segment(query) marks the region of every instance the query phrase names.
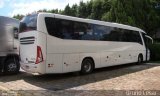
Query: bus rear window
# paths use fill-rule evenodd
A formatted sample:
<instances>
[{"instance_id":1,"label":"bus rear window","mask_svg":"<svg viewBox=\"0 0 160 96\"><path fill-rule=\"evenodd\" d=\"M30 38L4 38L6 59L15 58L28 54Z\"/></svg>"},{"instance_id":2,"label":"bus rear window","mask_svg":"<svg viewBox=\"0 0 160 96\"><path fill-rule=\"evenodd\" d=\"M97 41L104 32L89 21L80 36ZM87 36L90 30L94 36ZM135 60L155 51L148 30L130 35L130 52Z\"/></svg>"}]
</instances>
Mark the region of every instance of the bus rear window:
<instances>
[{"instance_id":1,"label":"bus rear window","mask_svg":"<svg viewBox=\"0 0 160 96\"><path fill-rule=\"evenodd\" d=\"M20 23L20 31L19 29L20 33L24 32L33 31L31 30L36 30L37 28L37 16L39 15L35 14L33 15L29 15L23 18Z\"/></svg>"}]
</instances>

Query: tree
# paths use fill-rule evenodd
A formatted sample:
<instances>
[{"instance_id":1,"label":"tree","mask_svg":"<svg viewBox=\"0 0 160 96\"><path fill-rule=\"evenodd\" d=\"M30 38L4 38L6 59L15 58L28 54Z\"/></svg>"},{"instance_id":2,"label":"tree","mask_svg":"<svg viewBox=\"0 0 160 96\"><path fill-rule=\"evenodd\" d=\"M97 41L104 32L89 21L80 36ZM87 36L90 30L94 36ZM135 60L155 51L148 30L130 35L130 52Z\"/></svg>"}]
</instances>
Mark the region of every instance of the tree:
<instances>
[{"instance_id":1,"label":"tree","mask_svg":"<svg viewBox=\"0 0 160 96\"><path fill-rule=\"evenodd\" d=\"M72 16L71 7L70 9L69 3L65 8L62 14Z\"/></svg>"},{"instance_id":2,"label":"tree","mask_svg":"<svg viewBox=\"0 0 160 96\"><path fill-rule=\"evenodd\" d=\"M111 7L110 2L109 0L93 0L92 3L92 11L90 17L93 19L100 20L104 17L102 16L109 11Z\"/></svg>"},{"instance_id":3,"label":"tree","mask_svg":"<svg viewBox=\"0 0 160 96\"><path fill-rule=\"evenodd\" d=\"M87 10L86 12L87 6L86 8L86 3L85 3L82 1L81 1L78 8L78 12L77 16L81 18L87 18L88 17L87 14Z\"/></svg>"},{"instance_id":4,"label":"tree","mask_svg":"<svg viewBox=\"0 0 160 96\"><path fill-rule=\"evenodd\" d=\"M20 20L25 16L23 15L17 14L19 15L15 15L12 17Z\"/></svg>"},{"instance_id":5,"label":"tree","mask_svg":"<svg viewBox=\"0 0 160 96\"><path fill-rule=\"evenodd\" d=\"M149 35L153 36L158 28L159 28L160 22L160 8L159 10L160 4L160 0L91 0L87 2L86 3L82 1L77 5L78 4L75 4L70 7L69 4L67 4L64 10L53 9L51 10L38 10L40 11L52 13L61 14L72 16L74 16L84 18L89 18L99 20L107 21L111 22L115 22L129 25L133 26L138 27L145 30ZM19 15L15 15L14 18L20 19L24 16L17 14Z\"/></svg>"},{"instance_id":6,"label":"tree","mask_svg":"<svg viewBox=\"0 0 160 96\"><path fill-rule=\"evenodd\" d=\"M71 14L72 12L71 16L73 16L77 17L78 13L78 6L79 5L75 4L71 7Z\"/></svg>"},{"instance_id":7,"label":"tree","mask_svg":"<svg viewBox=\"0 0 160 96\"><path fill-rule=\"evenodd\" d=\"M105 14L102 19L104 20L108 20L108 21L120 23L134 26L144 29L146 31L151 35L154 35L152 34L158 26L158 22L157 21L159 17L155 12L152 6L151 0L113 0L112 3L112 7L110 11L111 12L105 13Z\"/></svg>"},{"instance_id":8,"label":"tree","mask_svg":"<svg viewBox=\"0 0 160 96\"><path fill-rule=\"evenodd\" d=\"M53 9L48 11L50 13L54 13L58 14L59 12L59 10L57 9Z\"/></svg>"}]
</instances>

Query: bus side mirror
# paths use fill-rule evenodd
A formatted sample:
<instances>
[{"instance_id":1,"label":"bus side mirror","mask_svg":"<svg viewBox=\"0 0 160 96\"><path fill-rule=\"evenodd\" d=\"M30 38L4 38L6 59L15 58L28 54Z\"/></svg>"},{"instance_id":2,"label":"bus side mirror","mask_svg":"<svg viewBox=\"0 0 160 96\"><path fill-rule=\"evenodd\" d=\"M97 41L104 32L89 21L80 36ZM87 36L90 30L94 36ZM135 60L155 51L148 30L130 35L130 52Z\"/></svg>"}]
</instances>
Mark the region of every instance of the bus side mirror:
<instances>
[{"instance_id":1,"label":"bus side mirror","mask_svg":"<svg viewBox=\"0 0 160 96\"><path fill-rule=\"evenodd\" d=\"M14 28L13 30L14 38L17 39L18 39L19 31L18 33L18 28Z\"/></svg>"},{"instance_id":2,"label":"bus side mirror","mask_svg":"<svg viewBox=\"0 0 160 96\"><path fill-rule=\"evenodd\" d=\"M145 36L146 38L148 43L149 43L153 44L153 40L150 36L146 35Z\"/></svg>"}]
</instances>

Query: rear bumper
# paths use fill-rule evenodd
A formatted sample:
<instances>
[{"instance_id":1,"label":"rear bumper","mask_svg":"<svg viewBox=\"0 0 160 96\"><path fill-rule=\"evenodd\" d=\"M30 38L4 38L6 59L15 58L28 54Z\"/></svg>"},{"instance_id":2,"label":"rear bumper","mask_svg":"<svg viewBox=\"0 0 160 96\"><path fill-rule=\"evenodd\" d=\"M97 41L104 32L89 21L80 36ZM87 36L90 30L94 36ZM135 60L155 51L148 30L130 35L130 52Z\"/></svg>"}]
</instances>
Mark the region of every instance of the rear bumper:
<instances>
[{"instance_id":1,"label":"rear bumper","mask_svg":"<svg viewBox=\"0 0 160 96\"><path fill-rule=\"evenodd\" d=\"M41 65L45 65L40 63L40 64L31 63L27 64L25 64L21 63L21 68L28 73L32 73L45 74L45 67Z\"/></svg>"},{"instance_id":2,"label":"rear bumper","mask_svg":"<svg viewBox=\"0 0 160 96\"><path fill-rule=\"evenodd\" d=\"M22 64L21 62L21 68L27 72L30 73L38 73L38 66L34 64Z\"/></svg>"}]
</instances>

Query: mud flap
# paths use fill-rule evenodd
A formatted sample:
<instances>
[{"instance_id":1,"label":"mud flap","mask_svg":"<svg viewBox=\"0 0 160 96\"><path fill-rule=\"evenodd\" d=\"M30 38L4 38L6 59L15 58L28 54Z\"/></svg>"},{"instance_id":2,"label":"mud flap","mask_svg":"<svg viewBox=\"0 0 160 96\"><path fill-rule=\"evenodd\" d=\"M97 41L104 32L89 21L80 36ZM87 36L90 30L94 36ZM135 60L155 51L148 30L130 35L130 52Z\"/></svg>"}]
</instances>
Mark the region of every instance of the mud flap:
<instances>
[{"instance_id":1,"label":"mud flap","mask_svg":"<svg viewBox=\"0 0 160 96\"><path fill-rule=\"evenodd\" d=\"M5 57L0 57L0 74L3 73L4 67L4 63Z\"/></svg>"}]
</instances>

